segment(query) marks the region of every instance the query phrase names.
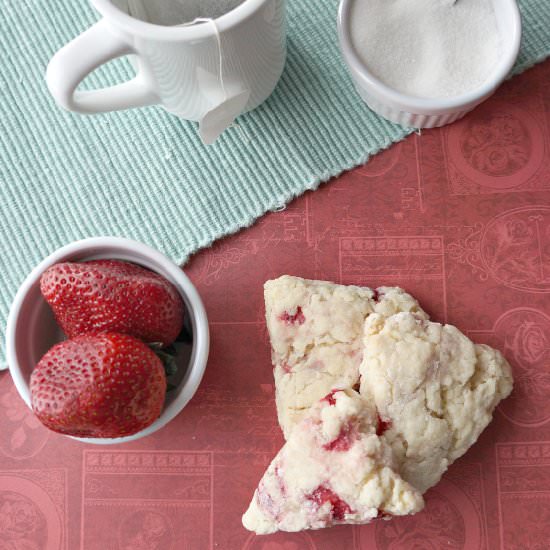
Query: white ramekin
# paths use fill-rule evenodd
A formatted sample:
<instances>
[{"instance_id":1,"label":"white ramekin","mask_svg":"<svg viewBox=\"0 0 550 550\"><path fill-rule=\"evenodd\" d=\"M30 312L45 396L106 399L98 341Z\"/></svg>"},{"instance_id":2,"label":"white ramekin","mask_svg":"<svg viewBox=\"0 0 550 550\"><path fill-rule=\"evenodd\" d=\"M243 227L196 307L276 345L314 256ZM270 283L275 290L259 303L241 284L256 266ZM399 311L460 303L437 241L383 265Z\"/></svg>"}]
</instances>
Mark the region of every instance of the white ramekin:
<instances>
[{"instance_id":1,"label":"white ramekin","mask_svg":"<svg viewBox=\"0 0 550 550\"><path fill-rule=\"evenodd\" d=\"M191 355L187 364L179 367L186 368L185 375L176 389L169 393L161 416L147 428L133 435L119 438L73 438L87 443L102 444L122 443L142 438L162 428L180 412L196 392L206 367L209 347L209 333L207 317L202 301L195 287L181 269L163 254L144 244L123 238L99 237L77 241L59 249L43 260L29 275L18 290L10 310L7 323L6 340L7 359L10 372L17 390L27 405L31 407L29 382L33 368L48 349L63 338L51 311L40 292L40 277L47 268L58 262L109 259L126 260L140 265L160 274L177 287L184 301L193 336Z\"/></svg>"},{"instance_id":2,"label":"white ramekin","mask_svg":"<svg viewBox=\"0 0 550 550\"><path fill-rule=\"evenodd\" d=\"M407 127L428 128L446 125L462 117L493 94L510 72L519 52L521 33L521 19L516 0L493 0L498 25L502 40L503 51L498 64L484 84L475 90L457 96L446 98L422 98L403 94L385 85L371 73L356 53L352 42L350 28L350 16L354 2L363 0L341 0L338 16L338 30L341 53L350 71L359 95L373 111L387 119Z\"/></svg>"}]
</instances>

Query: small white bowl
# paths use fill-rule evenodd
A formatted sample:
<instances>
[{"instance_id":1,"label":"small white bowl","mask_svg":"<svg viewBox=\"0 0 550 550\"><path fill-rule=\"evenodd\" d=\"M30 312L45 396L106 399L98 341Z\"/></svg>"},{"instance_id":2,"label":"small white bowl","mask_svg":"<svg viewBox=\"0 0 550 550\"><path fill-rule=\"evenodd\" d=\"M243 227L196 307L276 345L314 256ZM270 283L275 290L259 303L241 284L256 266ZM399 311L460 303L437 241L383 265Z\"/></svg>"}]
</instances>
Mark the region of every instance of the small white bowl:
<instances>
[{"instance_id":1,"label":"small white bowl","mask_svg":"<svg viewBox=\"0 0 550 550\"><path fill-rule=\"evenodd\" d=\"M462 117L493 94L511 71L519 51L521 35L521 19L516 0L493 0L498 28L502 38L503 51L498 64L484 84L476 89L453 97L443 98L422 98L401 93L387 86L372 74L356 53L351 36L350 23L352 6L356 0L341 0L338 15L338 32L341 52L353 78L358 93L371 109L384 118L407 127L426 128L439 127L450 123Z\"/></svg>"},{"instance_id":2,"label":"small white bowl","mask_svg":"<svg viewBox=\"0 0 550 550\"><path fill-rule=\"evenodd\" d=\"M8 316L6 339L7 360L10 372L18 392L27 405L31 408L31 400L29 384L32 371L45 352L53 345L64 338L49 306L40 293L40 277L46 269L58 262L106 259L118 259L135 263L158 273L174 284L183 298L193 339L189 357L178 353L179 369L187 369L176 389L168 393L165 405L160 417L147 428L135 434L119 438L73 438L87 443L102 444L124 443L144 437L162 428L182 410L196 392L206 367L209 348L209 333L207 317L202 301L195 287L181 269L163 254L142 243L122 238L108 237L100 237L77 241L59 249L43 260L29 275L18 290Z\"/></svg>"}]
</instances>

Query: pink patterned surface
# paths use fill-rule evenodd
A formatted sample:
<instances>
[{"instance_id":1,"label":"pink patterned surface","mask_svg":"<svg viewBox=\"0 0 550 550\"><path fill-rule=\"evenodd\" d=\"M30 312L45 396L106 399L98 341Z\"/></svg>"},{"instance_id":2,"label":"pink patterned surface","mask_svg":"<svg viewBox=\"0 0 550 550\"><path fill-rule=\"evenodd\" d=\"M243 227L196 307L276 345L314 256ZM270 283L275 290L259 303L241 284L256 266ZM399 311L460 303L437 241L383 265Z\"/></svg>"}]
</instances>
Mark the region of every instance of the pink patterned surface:
<instances>
[{"instance_id":1,"label":"pink patterned surface","mask_svg":"<svg viewBox=\"0 0 550 550\"><path fill-rule=\"evenodd\" d=\"M186 269L204 297L211 323L213 349L204 381L189 407L166 428L144 440L114 448L88 447L43 429L19 400L8 374L0 374L0 550L238 550L405 550L474 549L539 550L550 548L550 188L550 66L547 62L506 83L496 96L465 119L449 127L415 135L379 155L363 166L296 200L282 212L270 214L253 227L198 254ZM257 537L241 528L240 518L266 465L283 441L276 420L268 340L263 319L262 282L283 273L367 285L398 284L415 294L435 319L456 324L475 340L499 347L513 365L517 385L512 397L499 407L493 423L467 455L451 467L441 483L427 494L427 507L420 515L361 527L339 527L323 531Z\"/></svg>"}]
</instances>

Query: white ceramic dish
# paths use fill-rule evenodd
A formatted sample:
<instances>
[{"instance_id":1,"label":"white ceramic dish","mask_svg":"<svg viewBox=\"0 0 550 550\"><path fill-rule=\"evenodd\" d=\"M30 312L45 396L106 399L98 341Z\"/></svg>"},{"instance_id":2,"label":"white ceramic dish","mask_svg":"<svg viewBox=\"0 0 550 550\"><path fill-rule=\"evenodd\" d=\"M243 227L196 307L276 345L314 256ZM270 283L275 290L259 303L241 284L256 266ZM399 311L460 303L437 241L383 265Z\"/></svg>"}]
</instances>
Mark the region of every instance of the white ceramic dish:
<instances>
[{"instance_id":1,"label":"white ceramic dish","mask_svg":"<svg viewBox=\"0 0 550 550\"><path fill-rule=\"evenodd\" d=\"M423 128L439 127L450 123L462 117L493 94L510 72L519 52L521 33L521 19L516 0L493 0L499 31L502 38L503 52L498 64L485 83L478 88L467 93L447 98L421 98L403 94L387 86L374 76L360 59L353 46L350 29L350 16L353 4L356 0L341 0L338 16L338 30L341 52L353 78L358 93L371 109L388 120L410 127Z\"/></svg>"},{"instance_id":2,"label":"white ceramic dish","mask_svg":"<svg viewBox=\"0 0 550 550\"><path fill-rule=\"evenodd\" d=\"M111 444L132 441L149 435L163 427L181 411L196 392L202 378L207 362L209 346L209 333L207 317L201 298L192 283L179 267L164 255L148 246L128 239L109 237L100 237L77 241L58 250L43 260L29 275L19 289L10 310L7 323L6 344L8 366L18 392L27 405L31 406L29 383L32 370L43 355L53 344L64 338L54 319L53 314L40 292L39 283L42 273L53 264L65 261L79 261L97 259L118 259L133 262L158 273L175 285L183 298L193 339L189 354L178 354L179 367L186 370L176 389L169 393L161 416L147 428L133 435L119 438L73 438L84 442L98 444Z\"/></svg>"}]
</instances>

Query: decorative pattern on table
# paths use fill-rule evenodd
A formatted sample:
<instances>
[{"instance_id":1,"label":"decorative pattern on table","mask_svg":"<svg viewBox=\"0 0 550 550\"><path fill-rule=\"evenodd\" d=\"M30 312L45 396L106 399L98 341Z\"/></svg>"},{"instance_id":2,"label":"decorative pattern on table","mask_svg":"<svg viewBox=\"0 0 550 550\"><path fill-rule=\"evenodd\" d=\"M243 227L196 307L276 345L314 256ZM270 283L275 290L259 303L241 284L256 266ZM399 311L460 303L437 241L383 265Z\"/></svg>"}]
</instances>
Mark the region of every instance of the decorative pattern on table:
<instances>
[{"instance_id":1,"label":"decorative pattern on table","mask_svg":"<svg viewBox=\"0 0 550 550\"><path fill-rule=\"evenodd\" d=\"M496 216L483 225L478 223L464 239L450 244L448 250L450 258L470 267L473 274L483 281L491 278L496 282L518 290L543 293L550 292L550 250L544 244L550 236L550 207L540 206L528 206L506 211Z\"/></svg>"},{"instance_id":2,"label":"decorative pattern on table","mask_svg":"<svg viewBox=\"0 0 550 550\"><path fill-rule=\"evenodd\" d=\"M445 309L444 302L446 293L445 285L444 245L442 236L418 236L394 235L385 237L341 238L339 244L339 252L340 280L362 285L372 285L383 280L385 285L395 285L405 287L412 292L411 288L421 284L429 286L431 293L431 301L441 301L442 314Z\"/></svg>"},{"instance_id":3,"label":"decorative pattern on table","mask_svg":"<svg viewBox=\"0 0 550 550\"><path fill-rule=\"evenodd\" d=\"M514 368L514 390L511 396L500 405L499 409L506 418L519 427L529 428L542 427L550 420L550 403L548 399L550 388L550 371L547 367L550 363L550 319L544 312L531 308L516 308L506 312L496 321L492 331L488 333L480 332L482 338L486 339L488 334L491 344L501 349ZM471 331L470 335L475 338L477 331Z\"/></svg>"},{"instance_id":4,"label":"decorative pattern on table","mask_svg":"<svg viewBox=\"0 0 550 550\"><path fill-rule=\"evenodd\" d=\"M60 468L50 470L24 470L0 471L0 548L8 550L57 550L67 549L67 540L66 472Z\"/></svg>"},{"instance_id":5,"label":"decorative pattern on table","mask_svg":"<svg viewBox=\"0 0 550 550\"><path fill-rule=\"evenodd\" d=\"M228 246L224 246L224 241L220 242L220 246L214 254L213 249L208 249L201 253L200 269L198 270L196 280L206 286L214 286L217 281L226 276L226 271L231 268L269 248L284 246L290 243L297 243L307 239L308 229L307 202L305 208L294 203L289 205L276 216L268 216L260 219L258 223L243 234L239 244L226 242Z\"/></svg>"},{"instance_id":6,"label":"decorative pattern on table","mask_svg":"<svg viewBox=\"0 0 550 550\"><path fill-rule=\"evenodd\" d=\"M206 549L211 547L212 491L212 454L207 452L163 451L136 452L124 451L83 451L82 548L93 550L101 550L114 548L122 550L179 550L185 548Z\"/></svg>"},{"instance_id":7,"label":"decorative pattern on table","mask_svg":"<svg viewBox=\"0 0 550 550\"><path fill-rule=\"evenodd\" d=\"M483 550L491 548L486 543L485 511L482 472L479 464L458 463L452 466L440 483L426 494L426 510L412 517L395 518L390 521L378 521L373 524L356 528L356 549L361 550L375 548L379 550L439 550L444 547L454 550Z\"/></svg>"},{"instance_id":8,"label":"decorative pattern on table","mask_svg":"<svg viewBox=\"0 0 550 550\"><path fill-rule=\"evenodd\" d=\"M550 143L547 121L550 114L542 82L533 82L533 89L527 90L523 81L511 80L500 90L498 98L482 105L476 110L476 116L467 118L442 130L445 147L446 163L450 192L455 195L471 195L542 190L550 188L550 165L543 160ZM525 101L526 94L533 97L533 101Z\"/></svg>"},{"instance_id":9,"label":"decorative pattern on table","mask_svg":"<svg viewBox=\"0 0 550 550\"><path fill-rule=\"evenodd\" d=\"M50 432L44 429L32 412L21 399L8 376L3 376L0 380L0 424L1 428L0 447L0 453L14 460L23 460L28 459L36 455L42 450L49 438Z\"/></svg>"},{"instance_id":10,"label":"decorative pattern on table","mask_svg":"<svg viewBox=\"0 0 550 550\"><path fill-rule=\"evenodd\" d=\"M543 548L550 539L550 442L545 442L497 444L496 449L498 472L499 509L502 547L508 550L523 550Z\"/></svg>"}]
</instances>

